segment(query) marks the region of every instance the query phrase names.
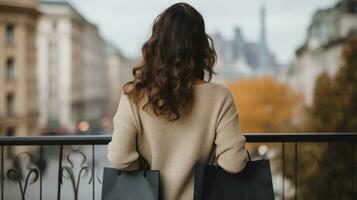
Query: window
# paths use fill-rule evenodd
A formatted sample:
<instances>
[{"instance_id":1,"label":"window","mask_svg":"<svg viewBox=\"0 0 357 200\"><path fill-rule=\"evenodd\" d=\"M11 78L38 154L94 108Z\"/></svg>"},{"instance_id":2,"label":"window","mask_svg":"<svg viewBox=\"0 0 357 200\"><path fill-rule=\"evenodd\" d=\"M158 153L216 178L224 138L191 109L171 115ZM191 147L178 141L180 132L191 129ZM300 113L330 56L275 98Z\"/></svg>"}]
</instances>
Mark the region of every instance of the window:
<instances>
[{"instance_id":1,"label":"window","mask_svg":"<svg viewBox=\"0 0 357 200\"><path fill-rule=\"evenodd\" d=\"M351 1L350 3L349 1L347 7L348 13L353 13L351 14L357 13L357 2L355 1Z\"/></svg>"},{"instance_id":2,"label":"window","mask_svg":"<svg viewBox=\"0 0 357 200\"><path fill-rule=\"evenodd\" d=\"M15 135L15 131L16 131L15 127L8 127L6 130L6 136L14 136Z\"/></svg>"},{"instance_id":3,"label":"window","mask_svg":"<svg viewBox=\"0 0 357 200\"><path fill-rule=\"evenodd\" d=\"M10 24L7 24L6 27L6 43L11 44L13 44L15 40L15 29L14 25Z\"/></svg>"},{"instance_id":4,"label":"window","mask_svg":"<svg viewBox=\"0 0 357 200\"><path fill-rule=\"evenodd\" d=\"M58 25L57 21L53 21L52 25L52 29L54 33L57 29Z\"/></svg>"},{"instance_id":5,"label":"window","mask_svg":"<svg viewBox=\"0 0 357 200\"><path fill-rule=\"evenodd\" d=\"M14 65L14 59L10 58L9 58L6 63L6 72L7 80L14 80L15 76Z\"/></svg>"},{"instance_id":6,"label":"window","mask_svg":"<svg viewBox=\"0 0 357 200\"><path fill-rule=\"evenodd\" d=\"M15 136L16 130L16 128L14 127L7 127L6 130L6 136L10 137ZM12 146L8 146L7 149L7 156L8 158L12 158L14 155L14 147Z\"/></svg>"},{"instance_id":7,"label":"window","mask_svg":"<svg viewBox=\"0 0 357 200\"><path fill-rule=\"evenodd\" d=\"M15 113L15 99L14 95L10 93L10 94L7 95L6 99L7 111L7 115L9 116L13 116Z\"/></svg>"}]
</instances>

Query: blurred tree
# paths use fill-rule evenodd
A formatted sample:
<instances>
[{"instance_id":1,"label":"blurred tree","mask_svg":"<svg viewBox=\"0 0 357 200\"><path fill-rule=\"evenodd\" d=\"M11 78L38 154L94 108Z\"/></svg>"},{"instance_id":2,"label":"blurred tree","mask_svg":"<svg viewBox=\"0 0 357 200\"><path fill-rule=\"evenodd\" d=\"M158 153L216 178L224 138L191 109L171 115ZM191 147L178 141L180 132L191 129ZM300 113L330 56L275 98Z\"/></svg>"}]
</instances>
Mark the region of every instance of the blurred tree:
<instances>
[{"instance_id":1,"label":"blurred tree","mask_svg":"<svg viewBox=\"0 0 357 200\"><path fill-rule=\"evenodd\" d=\"M330 78L327 74L322 74L318 79L316 83L313 105L310 110L312 122L311 127L312 130L320 132L355 132L357 129L357 38L346 43L343 53L343 64L334 78Z\"/></svg>"},{"instance_id":2,"label":"blurred tree","mask_svg":"<svg viewBox=\"0 0 357 200\"><path fill-rule=\"evenodd\" d=\"M269 132L267 133L276 132L290 132L294 130L292 122L295 110L300 103L301 97L287 86L280 83L269 77L245 79L232 83L228 83L228 87L231 89L234 99L239 111L240 117L241 131L245 133L253 132L258 133Z\"/></svg>"},{"instance_id":3,"label":"blurred tree","mask_svg":"<svg viewBox=\"0 0 357 200\"><path fill-rule=\"evenodd\" d=\"M318 132L325 132L329 131L332 127L336 126L336 121L334 121L335 116L330 114L336 112L336 99L330 96L334 94L334 84L333 80L329 77L327 73L322 73L318 78L316 82L314 94L314 99L312 107L309 110L311 116L308 121L308 126L310 130Z\"/></svg>"},{"instance_id":4,"label":"blurred tree","mask_svg":"<svg viewBox=\"0 0 357 200\"><path fill-rule=\"evenodd\" d=\"M310 118L309 126L312 131L319 132L332 132L336 133L343 132L357 132L357 37L345 41L342 56L342 66L334 77L330 78L327 74L323 74L318 78L315 87L313 106L309 108ZM329 143L326 151L324 152L320 161L320 170L315 176L311 176L305 181L320 179L322 185L318 188L321 194L320 199L353 199L357 194L353 186L357 184L355 179L355 175L357 168L355 161L355 144Z\"/></svg>"}]
</instances>

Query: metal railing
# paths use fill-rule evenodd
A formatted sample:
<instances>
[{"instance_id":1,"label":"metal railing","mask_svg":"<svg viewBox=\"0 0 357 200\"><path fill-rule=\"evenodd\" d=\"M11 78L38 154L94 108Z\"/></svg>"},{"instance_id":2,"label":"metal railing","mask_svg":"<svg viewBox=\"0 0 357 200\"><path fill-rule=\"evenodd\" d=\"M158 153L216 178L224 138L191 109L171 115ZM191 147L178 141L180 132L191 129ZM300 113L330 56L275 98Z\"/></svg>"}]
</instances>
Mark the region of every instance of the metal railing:
<instances>
[{"instance_id":1,"label":"metal railing","mask_svg":"<svg viewBox=\"0 0 357 200\"><path fill-rule=\"evenodd\" d=\"M111 166L106 159L106 144L111 140L111 136L105 135L78 135L76 136L45 136L23 137L0 137L1 154L0 165L0 174L1 178L0 185L0 200L23 199L67 199L100 199L103 166ZM342 199L349 199L357 196L356 187L357 180L356 173L356 155L357 133L325 133L321 134L311 133L302 133L290 134L273 133L271 134L245 134L247 145L255 159L266 158L271 160L274 187L276 194L276 199L324 199L325 193L333 188L332 192L336 192L333 182L342 183L341 188L337 188ZM308 192L315 192L313 195ZM308 194L311 198L307 198Z\"/></svg>"}]
</instances>

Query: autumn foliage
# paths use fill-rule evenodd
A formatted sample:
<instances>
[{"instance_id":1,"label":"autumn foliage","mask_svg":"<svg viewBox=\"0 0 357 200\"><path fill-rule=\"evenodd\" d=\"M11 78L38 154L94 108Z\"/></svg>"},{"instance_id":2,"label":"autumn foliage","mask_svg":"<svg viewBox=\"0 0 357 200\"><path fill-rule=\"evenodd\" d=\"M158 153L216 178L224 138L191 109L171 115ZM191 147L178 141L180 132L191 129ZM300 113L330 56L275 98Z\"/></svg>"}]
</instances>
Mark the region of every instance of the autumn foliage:
<instances>
[{"instance_id":1,"label":"autumn foliage","mask_svg":"<svg viewBox=\"0 0 357 200\"><path fill-rule=\"evenodd\" d=\"M231 82L227 84L233 95L240 117L241 132L246 133L261 133L284 132L291 132L295 130L292 122L295 115L296 108L301 104L301 96L287 86L278 82L272 78L266 77L256 78L242 79L236 82Z\"/></svg>"},{"instance_id":2,"label":"autumn foliage","mask_svg":"<svg viewBox=\"0 0 357 200\"><path fill-rule=\"evenodd\" d=\"M342 45L342 50L341 65L337 73L333 77L323 72L317 80L314 91L314 97L312 106L307 110L309 115L308 123L306 125L312 132L327 132L336 134L349 132L354 133L357 131L357 58L357 36L346 40ZM301 160L299 164L303 174L304 182L300 195L301 199L311 199L313 193L319 199L356 199L356 190L354 186L356 180L353 173L356 168L355 155L356 143L350 142L343 143L337 142L329 142L328 144L324 144L309 146L309 152L314 151L318 159L318 167L313 174L306 174L307 170L311 168L311 163L303 163ZM323 145L326 148L322 149ZM318 149L320 152L316 153Z\"/></svg>"},{"instance_id":3,"label":"autumn foliage","mask_svg":"<svg viewBox=\"0 0 357 200\"><path fill-rule=\"evenodd\" d=\"M317 80L314 93L314 99L312 107L309 109L310 113L310 123L309 125L312 130L316 132L357 132L357 55L357 37L347 41L343 48L342 57L343 62L341 67L334 77L330 77L324 73Z\"/></svg>"}]
</instances>

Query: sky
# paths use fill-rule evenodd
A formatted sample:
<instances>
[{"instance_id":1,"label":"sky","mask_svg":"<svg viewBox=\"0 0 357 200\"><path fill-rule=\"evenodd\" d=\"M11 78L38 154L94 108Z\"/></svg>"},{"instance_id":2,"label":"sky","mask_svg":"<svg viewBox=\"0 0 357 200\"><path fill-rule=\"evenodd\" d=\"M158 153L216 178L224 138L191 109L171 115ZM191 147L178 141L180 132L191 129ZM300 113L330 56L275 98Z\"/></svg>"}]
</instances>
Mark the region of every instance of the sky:
<instances>
[{"instance_id":1,"label":"sky","mask_svg":"<svg viewBox=\"0 0 357 200\"><path fill-rule=\"evenodd\" d=\"M187 2L196 8L204 16L206 27L206 32L209 34L219 32L227 39L232 39L235 27L241 28L244 38L249 41L259 41L259 10L261 5L265 4L267 15L266 21L267 31L267 39L269 47L276 56L279 62L285 64L293 59L295 50L304 43L306 35L306 30L310 22L313 15L317 9L326 8L334 5L338 0L188 0ZM116 46L127 56L132 57L136 57L140 56L142 44L149 38L152 25L155 18L165 9L171 5L180 1L166 0L67 0L73 5L88 19L99 27L101 34L108 42L112 43Z\"/></svg>"}]
</instances>

